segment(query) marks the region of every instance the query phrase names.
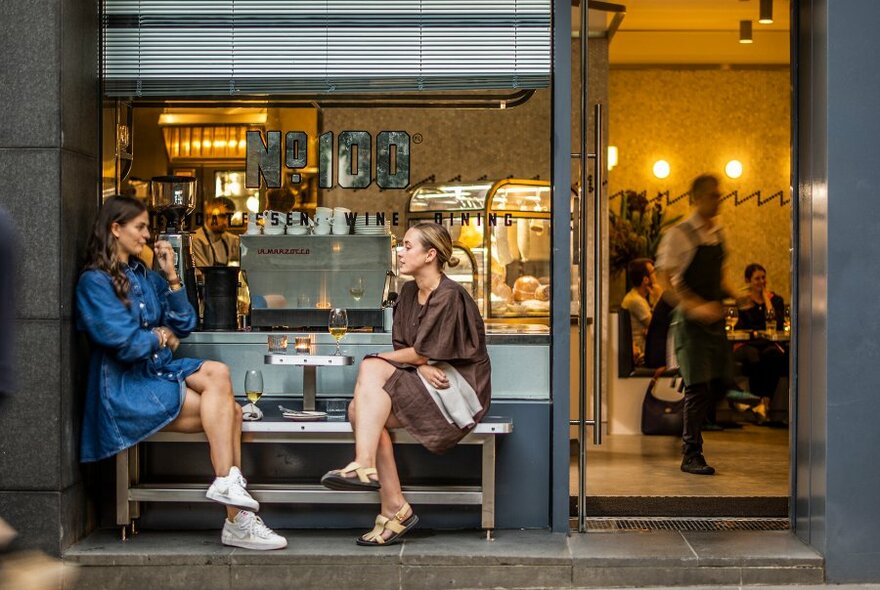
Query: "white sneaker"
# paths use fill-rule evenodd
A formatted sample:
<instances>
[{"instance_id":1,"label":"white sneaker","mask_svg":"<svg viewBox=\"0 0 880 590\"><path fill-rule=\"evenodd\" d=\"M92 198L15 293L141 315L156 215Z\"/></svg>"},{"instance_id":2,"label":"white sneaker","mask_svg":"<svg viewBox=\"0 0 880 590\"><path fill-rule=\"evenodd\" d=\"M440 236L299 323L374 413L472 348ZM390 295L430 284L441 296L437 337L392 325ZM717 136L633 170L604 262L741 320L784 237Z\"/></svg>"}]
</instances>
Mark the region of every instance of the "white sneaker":
<instances>
[{"instance_id":1,"label":"white sneaker","mask_svg":"<svg viewBox=\"0 0 880 590\"><path fill-rule=\"evenodd\" d=\"M240 511L233 521L225 519L221 540L224 545L256 550L267 550L282 549L286 547L288 543L286 538L276 533L266 526L260 518L251 512L247 511Z\"/></svg>"},{"instance_id":2,"label":"white sneaker","mask_svg":"<svg viewBox=\"0 0 880 590\"><path fill-rule=\"evenodd\" d=\"M232 467L227 477L217 477L209 488L206 495L210 499L220 503L244 510L249 510L255 512L259 510L259 503L255 501L245 489L246 482L237 467Z\"/></svg>"}]
</instances>

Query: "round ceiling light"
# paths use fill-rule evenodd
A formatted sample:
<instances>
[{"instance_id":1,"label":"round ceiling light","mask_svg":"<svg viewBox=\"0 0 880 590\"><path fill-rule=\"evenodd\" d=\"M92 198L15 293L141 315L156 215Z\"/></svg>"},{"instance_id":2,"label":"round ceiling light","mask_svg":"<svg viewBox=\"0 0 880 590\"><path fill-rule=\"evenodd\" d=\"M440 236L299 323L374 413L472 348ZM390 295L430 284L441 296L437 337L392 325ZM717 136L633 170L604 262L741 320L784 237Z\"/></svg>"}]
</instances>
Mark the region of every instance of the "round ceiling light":
<instances>
[{"instance_id":1,"label":"round ceiling light","mask_svg":"<svg viewBox=\"0 0 880 590\"><path fill-rule=\"evenodd\" d=\"M737 179L741 177L743 172L743 166L741 162L737 160L731 160L726 164L725 169L725 173L729 178L733 179Z\"/></svg>"},{"instance_id":2,"label":"round ceiling light","mask_svg":"<svg viewBox=\"0 0 880 590\"><path fill-rule=\"evenodd\" d=\"M667 178L670 174L671 170L670 166L668 162L664 160L659 160L654 163L653 168L653 174L659 179L663 179Z\"/></svg>"}]
</instances>

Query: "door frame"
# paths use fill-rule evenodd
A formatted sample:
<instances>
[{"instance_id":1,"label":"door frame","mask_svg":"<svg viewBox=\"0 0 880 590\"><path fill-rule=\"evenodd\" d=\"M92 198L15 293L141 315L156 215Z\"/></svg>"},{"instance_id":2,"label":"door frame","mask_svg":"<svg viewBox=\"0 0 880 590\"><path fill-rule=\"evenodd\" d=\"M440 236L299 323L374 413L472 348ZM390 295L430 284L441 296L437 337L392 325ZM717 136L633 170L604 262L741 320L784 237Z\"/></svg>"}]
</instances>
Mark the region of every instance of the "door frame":
<instances>
[{"instance_id":1,"label":"door frame","mask_svg":"<svg viewBox=\"0 0 880 590\"><path fill-rule=\"evenodd\" d=\"M552 256L551 273L553 284L551 314L551 371L550 384L552 395L551 503L550 512L551 529L555 532L570 532L570 424L570 353L571 297L570 204L572 135L571 131L572 101L571 0L554 0L552 24L552 187ZM799 88L798 65L800 56L801 0L790 0L791 139L791 287L792 335L790 352L789 411L790 424L789 429L789 518L792 530L797 531L798 515L798 481L809 480L810 465L799 465L798 440L811 438L809 432L801 432L797 411L810 401L801 398L798 375L800 288L801 235L799 229L802 222L799 194L798 140Z\"/></svg>"}]
</instances>

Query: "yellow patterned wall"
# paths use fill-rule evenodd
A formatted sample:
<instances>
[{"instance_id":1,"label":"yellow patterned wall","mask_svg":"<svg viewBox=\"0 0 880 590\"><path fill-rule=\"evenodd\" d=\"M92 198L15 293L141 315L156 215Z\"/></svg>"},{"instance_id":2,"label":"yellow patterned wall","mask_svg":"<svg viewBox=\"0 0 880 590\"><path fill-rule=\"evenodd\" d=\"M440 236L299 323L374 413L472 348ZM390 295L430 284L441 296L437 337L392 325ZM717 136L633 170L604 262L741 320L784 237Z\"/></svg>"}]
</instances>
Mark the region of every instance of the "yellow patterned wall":
<instances>
[{"instance_id":1,"label":"yellow patterned wall","mask_svg":"<svg viewBox=\"0 0 880 590\"><path fill-rule=\"evenodd\" d=\"M650 198L667 189L673 198L688 191L691 180L700 173L711 172L721 175L723 192L738 191L741 199L760 189L762 200L781 190L785 201L790 200L790 79L788 69L709 70L699 69L612 69L610 73L609 107L609 144L619 147L619 163L609 174L609 195L625 189L646 190ZM743 283L742 273L746 264L756 260L766 267L772 289L790 301L791 203L781 206L779 196L759 207L756 196L735 208L732 197L722 204L722 221L726 228L730 251L729 264L730 278L737 284ZM671 174L665 181L654 178L652 164L660 158L670 162ZM743 162L742 177L734 181L724 175L725 164L733 158ZM688 205L685 199L671 206L672 214L687 214ZM619 201L611 200L612 210Z\"/></svg>"}]
</instances>

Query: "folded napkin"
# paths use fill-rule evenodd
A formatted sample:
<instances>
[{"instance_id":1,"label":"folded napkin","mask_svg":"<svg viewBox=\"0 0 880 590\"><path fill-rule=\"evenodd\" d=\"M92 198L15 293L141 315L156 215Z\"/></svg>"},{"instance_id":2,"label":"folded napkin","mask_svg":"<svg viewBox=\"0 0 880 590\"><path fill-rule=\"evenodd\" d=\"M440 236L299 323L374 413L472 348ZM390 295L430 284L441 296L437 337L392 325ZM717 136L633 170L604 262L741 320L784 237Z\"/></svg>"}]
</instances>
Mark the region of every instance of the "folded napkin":
<instances>
[{"instance_id":1,"label":"folded napkin","mask_svg":"<svg viewBox=\"0 0 880 590\"><path fill-rule=\"evenodd\" d=\"M252 403L248 403L242 407L243 417L243 421L257 421L263 419L263 413L256 405Z\"/></svg>"},{"instance_id":2,"label":"folded napkin","mask_svg":"<svg viewBox=\"0 0 880 590\"><path fill-rule=\"evenodd\" d=\"M446 362L432 362L433 365L441 369L445 374L449 383L449 387L442 389L437 389L424 378L421 373L417 373L423 384L447 422L463 429L472 427L475 423L474 417L482 410L482 406L473 388L455 368Z\"/></svg>"}]
</instances>

